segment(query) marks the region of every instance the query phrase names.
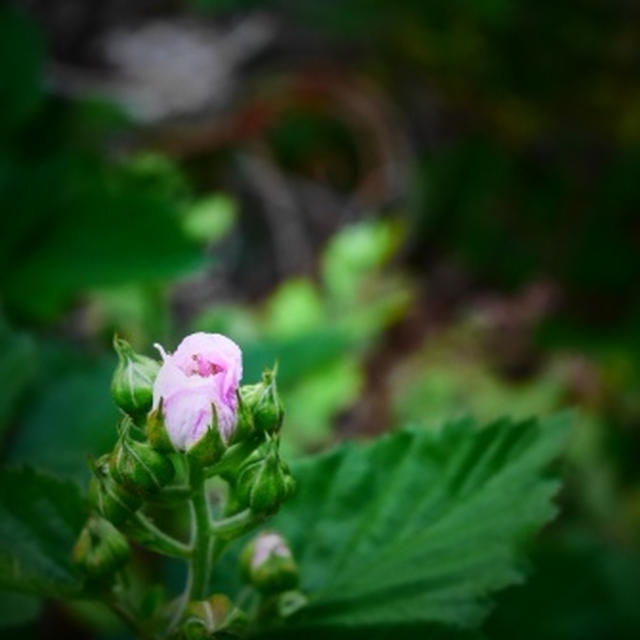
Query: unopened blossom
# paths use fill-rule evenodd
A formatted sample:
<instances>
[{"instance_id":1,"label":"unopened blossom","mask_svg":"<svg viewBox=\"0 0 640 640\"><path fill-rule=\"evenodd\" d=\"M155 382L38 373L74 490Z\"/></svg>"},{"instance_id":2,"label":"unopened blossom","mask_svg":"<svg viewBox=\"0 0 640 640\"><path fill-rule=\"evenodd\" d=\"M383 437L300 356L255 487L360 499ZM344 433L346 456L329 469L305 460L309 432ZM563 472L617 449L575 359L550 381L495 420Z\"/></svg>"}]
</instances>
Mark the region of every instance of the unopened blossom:
<instances>
[{"instance_id":1,"label":"unopened blossom","mask_svg":"<svg viewBox=\"0 0 640 640\"><path fill-rule=\"evenodd\" d=\"M163 362L154 384L153 393L153 410L157 410L162 401L162 412L168 435L174 447L179 450L188 450L201 440L209 428L217 424L223 444L228 444L236 427L237 417L237 389L242 376L242 354L237 344L224 335L199 332L185 337L173 354L169 354L159 345L155 345L163 356Z\"/></svg>"},{"instance_id":2,"label":"unopened blossom","mask_svg":"<svg viewBox=\"0 0 640 640\"><path fill-rule=\"evenodd\" d=\"M251 569L255 570L262 566L267 561L274 556L288 559L292 558L291 552L284 539L276 533L270 532L263 532L256 538L250 563Z\"/></svg>"},{"instance_id":3,"label":"unopened blossom","mask_svg":"<svg viewBox=\"0 0 640 640\"><path fill-rule=\"evenodd\" d=\"M284 538L275 532L262 532L248 544L242 552L240 561L243 572L247 580L253 584L260 591L266 593L277 593L295 588L299 578L299 572L291 551Z\"/></svg>"}]
</instances>

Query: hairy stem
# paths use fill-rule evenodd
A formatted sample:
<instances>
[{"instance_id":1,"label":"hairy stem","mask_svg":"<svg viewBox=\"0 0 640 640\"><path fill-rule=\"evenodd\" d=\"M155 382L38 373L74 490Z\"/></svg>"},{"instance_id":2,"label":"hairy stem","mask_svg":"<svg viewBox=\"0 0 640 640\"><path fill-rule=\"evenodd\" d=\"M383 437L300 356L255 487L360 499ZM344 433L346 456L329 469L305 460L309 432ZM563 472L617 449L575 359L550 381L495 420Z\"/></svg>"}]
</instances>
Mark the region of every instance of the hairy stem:
<instances>
[{"instance_id":1,"label":"hairy stem","mask_svg":"<svg viewBox=\"0 0 640 640\"><path fill-rule=\"evenodd\" d=\"M211 568L213 535L211 536L209 507L205 490L205 478L202 467L195 462L190 465L190 482L192 490L192 495L190 503L193 531L193 538L192 542L193 548L189 565L190 577L189 600L201 600L206 597L209 577Z\"/></svg>"}]
</instances>

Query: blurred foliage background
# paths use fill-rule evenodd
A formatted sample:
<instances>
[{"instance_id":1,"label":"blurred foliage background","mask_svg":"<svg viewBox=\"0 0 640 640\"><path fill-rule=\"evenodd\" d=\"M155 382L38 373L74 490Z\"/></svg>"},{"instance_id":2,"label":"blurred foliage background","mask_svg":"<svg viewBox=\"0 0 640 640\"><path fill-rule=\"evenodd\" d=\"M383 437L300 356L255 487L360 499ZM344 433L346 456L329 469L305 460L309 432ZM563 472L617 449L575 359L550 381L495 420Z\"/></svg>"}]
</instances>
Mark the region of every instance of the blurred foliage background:
<instances>
[{"instance_id":1,"label":"blurred foliage background","mask_svg":"<svg viewBox=\"0 0 640 640\"><path fill-rule=\"evenodd\" d=\"M149 354L155 341L171 349L187 331L225 332L243 345L246 383L277 359L288 416L284 444L290 457L317 451L342 438L365 438L409 423L436 429L443 419L470 414L484 420L506 415L522 418L573 406L578 414L567 457L561 515L532 548L531 580L504 593L484 630L487 638L632 639L640 633L640 244L640 8L628 0L457 0L446 3L362 0L184 0L126 3L115 0L25 0L0 7L0 372L0 444L4 464L27 463L87 482L87 459L112 445L116 412L107 390L114 363L110 342L115 331ZM0 616L6 637L123 637L116 622L88 605L69 607L8 594L0 597Z\"/></svg>"}]
</instances>

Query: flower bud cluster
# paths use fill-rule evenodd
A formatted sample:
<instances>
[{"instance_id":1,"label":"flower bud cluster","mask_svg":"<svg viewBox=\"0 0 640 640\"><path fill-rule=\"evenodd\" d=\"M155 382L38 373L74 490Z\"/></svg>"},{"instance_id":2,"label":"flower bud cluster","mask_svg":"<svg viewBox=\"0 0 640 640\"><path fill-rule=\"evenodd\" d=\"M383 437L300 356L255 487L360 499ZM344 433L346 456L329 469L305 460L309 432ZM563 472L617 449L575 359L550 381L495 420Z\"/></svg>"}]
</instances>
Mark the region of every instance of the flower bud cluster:
<instances>
[{"instance_id":1,"label":"flower bud cluster","mask_svg":"<svg viewBox=\"0 0 640 640\"><path fill-rule=\"evenodd\" d=\"M244 510L253 523L275 512L294 489L295 483L279 452L279 435L284 415L283 405L278 393L275 368L264 372L260 383L241 386L242 361L240 348L227 337L217 334L195 333L185 338L171 354L156 344L163 362L139 354L123 339L116 337L113 343L119 359L111 385L112 397L122 412L117 442L112 451L93 462L88 500L90 516L76 544L73 557L89 576L103 579L115 572L129 557L129 545L118 527L130 532L145 519L136 514L142 506L172 483L177 470L184 475L186 469L199 469L200 476L218 475L227 481L230 489L226 515L232 517ZM278 549L269 553L269 568L278 565L282 579L269 578L271 570L255 568L256 585L291 584L295 563ZM187 637L197 638L203 627L196 620L204 610L209 611L211 604L193 603ZM219 610L221 601L213 603Z\"/></svg>"}]
</instances>

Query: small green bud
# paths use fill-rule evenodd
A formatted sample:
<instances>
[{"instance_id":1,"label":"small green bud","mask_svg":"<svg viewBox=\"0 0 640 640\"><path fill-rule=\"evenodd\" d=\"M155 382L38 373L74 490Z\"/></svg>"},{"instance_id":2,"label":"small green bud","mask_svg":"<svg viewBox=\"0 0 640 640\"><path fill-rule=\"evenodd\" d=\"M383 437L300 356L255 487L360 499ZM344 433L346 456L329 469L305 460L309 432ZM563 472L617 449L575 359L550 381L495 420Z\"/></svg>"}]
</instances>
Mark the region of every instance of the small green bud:
<instances>
[{"instance_id":1,"label":"small green bud","mask_svg":"<svg viewBox=\"0 0 640 640\"><path fill-rule=\"evenodd\" d=\"M124 435L120 440L110 457L109 468L112 476L115 481L131 493L146 496L154 494L172 480L175 471L171 460L166 456L154 450L148 443L138 442Z\"/></svg>"},{"instance_id":2,"label":"small green bud","mask_svg":"<svg viewBox=\"0 0 640 640\"><path fill-rule=\"evenodd\" d=\"M112 379L111 389L112 395L117 405L136 420L142 419L152 406L153 392L153 384L160 368L160 364L153 359L136 353L128 342L116 336L114 340L114 347L118 355L118 363Z\"/></svg>"},{"instance_id":3,"label":"small green bud","mask_svg":"<svg viewBox=\"0 0 640 640\"><path fill-rule=\"evenodd\" d=\"M264 370L261 383L253 385L246 385L240 388L240 396L243 403L247 405L253 416L253 422L257 430L272 434L277 432L281 427L284 416L284 408L277 391L276 376L277 372L275 367L273 370Z\"/></svg>"},{"instance_id":4,"label":"small green bud","mask_svg":"<svg viewBox=\"0 0 640 640\"><path fill-rule=\"evenodd\" d=\"M270 447L263 455L258 451L250 456L240 470L236 484L236 496L239 503L250 508L255 512L274 513L288 494L287 472L280 460L276 447Z\"/></svg>"},{"instance_id":5,"label":"small green bud","mask_svg":"<svg viewBox=\"0 0 640 640\"><path fill-rule=\"evenodd\" d=\"M109 471L109 453L98 459L94 468L94 474L89 485L88 500L91 510L99 514L116 525L120 524L129 518L142 505L142 499L137 495L132 494L115 482L111 477Z\"/></svg>"},{"instance_id":6,"label":"small green bud","mask_svg":"<svg viewBox=\"0 0 640 640\"><path fill-rule=\"evenodd\" d=\"M283 537L274 532L262 532L248 544L242 552L240 559L241 567L245 578L261 591L265 593L278 593L292 589L297 586L299 577L298 569L290 549Z\"/></svg>"},{"instance_id":7,"label":"small green bud","mask_svg":"<svg viewBox=\"0 0 640 640\"><path fill-rule=\"evenodd\" d=\"M114 573L126 563L130 556L130 549L126 538L106 519L92 515L81 532L72 552L73 561L81 567L94 579L104 578Z\"/></svg>"},{"instance_id":8,"label":"small green bud","mask_svg":"<svg viewBox=\"0 0 640 640\"><path fill-rule=\"evenodd\" d=\"M250 407L244 400L240 391L236 391L237 401L237 419L236 426L231 437L230 445L239 444L243 443L254 438L256 431L254 423L254 417Z\"/></svg>"},{"instance_id":9,"label":"small green bud","mask_svg":"<svg viewBox=\"0 0 640 640\"><path fill-rule=\"evenodd\" d=\"M242 635L247 626L248 619L242 611L234 606L233 602L224 594L215 594L205 600L189 602L184 613L178 637L188 640L204 640L212 638L234 637Z\"/></svg>"}]
</instances>

